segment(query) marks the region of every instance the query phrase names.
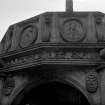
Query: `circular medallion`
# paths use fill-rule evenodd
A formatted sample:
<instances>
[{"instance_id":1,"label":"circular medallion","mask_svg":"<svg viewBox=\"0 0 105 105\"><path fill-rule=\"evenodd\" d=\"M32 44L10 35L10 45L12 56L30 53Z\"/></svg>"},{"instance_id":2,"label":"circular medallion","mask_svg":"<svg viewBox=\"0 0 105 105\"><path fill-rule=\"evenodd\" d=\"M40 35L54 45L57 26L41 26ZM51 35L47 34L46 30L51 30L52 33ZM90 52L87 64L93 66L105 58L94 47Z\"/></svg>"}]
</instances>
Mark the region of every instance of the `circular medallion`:
<instances>
[{"instance_id":1,"label":"circular medallion","mask_svg":"<svg viewBox=\"0 0 105 105\"><path fill-rule=\"evenodd\" d=\"M37 34L37 29L34 25L30 25L26 27L25 27L22 32L21 34L22 36L21 35L20 46L23 48L29 46L31 44L36 40L38 32Z\"/></svg>"},{"instance_id":2,"label":"circular medallion","mask_svg":"<svg viewBox=\"0 0 105 105\"><path fill-rule=\"evenodd\" d=\"M85 34L84 26L83 25L79 20L75 19L71 19L67 20L63 23L61 31L62 32L62 36L65 41L71 42L75 42L80 41L84 38Z\"/></svg>"},{"instance_id":3,"label":"circular medallion","mask_svg":"<svg viewBox=\"0 0 105 105\"><path fill-rule=\"evenodd\" d=\"M93 72L91 72L87 74L86 81L86 85L87 91L91 93L95 93L97 91L98 87L98 80L97 73Z\"/></svg>"}]
</instances>

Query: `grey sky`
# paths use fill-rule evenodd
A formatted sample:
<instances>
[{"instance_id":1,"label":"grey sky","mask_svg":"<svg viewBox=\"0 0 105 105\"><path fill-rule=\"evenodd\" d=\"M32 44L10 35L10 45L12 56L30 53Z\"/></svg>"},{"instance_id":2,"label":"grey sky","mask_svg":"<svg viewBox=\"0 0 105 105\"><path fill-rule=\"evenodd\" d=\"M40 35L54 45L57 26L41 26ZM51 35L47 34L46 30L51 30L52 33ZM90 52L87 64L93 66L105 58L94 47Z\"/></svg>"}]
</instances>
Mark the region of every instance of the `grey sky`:
<instances>
[{"instance_id":1,"label":"grey sky","mask_svg":"<svg viewBox=\"0 0 105 105\"><path fill-rule=\"evenodd\" d=\"M0 0L0 40L1 40L6 31L9 26L10 25L26 19L34 16L41 13L48 11L65 11L65 1L67 0ZM105 0L74 0L74 10L77 11L100 11L105 13Z\"/></svg>"}]
</instances>

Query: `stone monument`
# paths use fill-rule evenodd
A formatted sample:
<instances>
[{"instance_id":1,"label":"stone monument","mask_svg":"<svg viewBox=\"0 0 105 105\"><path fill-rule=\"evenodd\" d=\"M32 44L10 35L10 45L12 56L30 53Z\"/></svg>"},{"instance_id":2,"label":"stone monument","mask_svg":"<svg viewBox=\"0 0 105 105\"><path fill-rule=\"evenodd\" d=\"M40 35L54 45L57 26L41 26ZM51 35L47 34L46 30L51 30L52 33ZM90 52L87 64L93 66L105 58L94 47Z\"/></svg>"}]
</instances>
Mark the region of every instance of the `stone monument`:
<instances>
[{"instance_id":1,"label":"stone monument","mask_svg":"<svg viewBox=\"0 0 105 105\"><path fill-rule=\"evenodd\" d=\"M15 24L11 25L8 29L0 44L0 105L60 105L83 105L81 104L90 105L105 105L105 14L100 12L79 12L73 11L73 0L66 0L66 12L47 12Z\"/></svg>"}]
</instances>

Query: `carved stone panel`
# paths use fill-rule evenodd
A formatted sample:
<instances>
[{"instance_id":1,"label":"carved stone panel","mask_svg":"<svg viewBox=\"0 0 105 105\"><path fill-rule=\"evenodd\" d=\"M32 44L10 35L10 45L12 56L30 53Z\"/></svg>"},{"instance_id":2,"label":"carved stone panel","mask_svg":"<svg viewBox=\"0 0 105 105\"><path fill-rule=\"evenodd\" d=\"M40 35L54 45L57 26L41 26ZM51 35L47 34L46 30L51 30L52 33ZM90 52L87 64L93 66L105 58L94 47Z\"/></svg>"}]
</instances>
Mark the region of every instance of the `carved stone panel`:
<instances>
[{"instance_id":1,"label":"carved stone panel","mask_svg":"<svg viewBox=\"0 0 105 105\"><path fill-rule=\"evenodd\" d=\"M24 28L23 29L21 33L20 46L23 48L28 46L34 42L36 40L38 33L37 27L35 25L31 24L32 25L29 25Z\"/></svg>"},{"instance_id":2,"label":"carved stone panel","mask_svg":"<svg viewBox=\"0 0 105 105\"><path fill-rule=\"evenodd\" d=\"M61 33L62 37L64 40L65 41L72 42L76 42L80 41L84 38L85 34L85 30L83 25L81 21L77 19L69 19L65 21L64 22L61 27Z\"/></svg>"}]
</instances>

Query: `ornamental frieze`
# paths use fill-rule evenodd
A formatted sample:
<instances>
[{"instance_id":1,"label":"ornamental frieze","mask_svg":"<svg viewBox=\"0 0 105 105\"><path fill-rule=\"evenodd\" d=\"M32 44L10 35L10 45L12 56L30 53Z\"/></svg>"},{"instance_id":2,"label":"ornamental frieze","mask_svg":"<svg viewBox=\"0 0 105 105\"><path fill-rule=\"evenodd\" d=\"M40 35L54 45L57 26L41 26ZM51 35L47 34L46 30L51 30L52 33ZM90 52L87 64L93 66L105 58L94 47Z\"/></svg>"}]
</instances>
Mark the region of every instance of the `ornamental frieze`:
<instances>
[{"instance_id":1,"label":"ornamental frieze","mask_svg":"<svg viewBox=\"0 0 105 105\"><path fill-rule=\"evenodd\" d=\"M75 60L88 60L86 61L90 60L88 61L93 60L99 60L100 58L98 54L99 53L95 53L83 52L77 52L73 51L75 52L65 51L66 52L62 51L49 51L51 52L45 51L40 52L42 53L38 53L31 55L26 56L18 58L17 58L8 62L7 65L10 65L8 66L13 65L18 65L22 63L28 63L33 62L39 60L39 61L42 60L44 61L49 59L64 60L64 61L67 60L72 60L70 61Z\"/></svg>"}]
</instances>

